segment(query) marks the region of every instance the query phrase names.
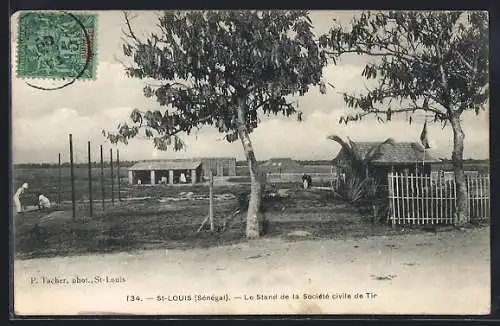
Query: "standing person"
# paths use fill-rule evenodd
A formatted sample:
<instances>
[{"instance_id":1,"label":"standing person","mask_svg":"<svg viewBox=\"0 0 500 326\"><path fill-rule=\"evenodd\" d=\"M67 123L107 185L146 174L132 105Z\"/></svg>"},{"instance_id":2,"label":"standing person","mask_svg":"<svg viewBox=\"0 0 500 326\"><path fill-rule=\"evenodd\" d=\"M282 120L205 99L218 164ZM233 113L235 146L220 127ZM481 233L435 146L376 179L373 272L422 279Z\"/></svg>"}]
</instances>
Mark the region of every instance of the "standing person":
<instances>
[{"instance_id":1,"label":"standing person","mask_svg":"<svg viewBox=\"0 0 500 326\"><path fill-rule=\"evenodd\" d=\"M308 189L311 187L312 183L312 179L310 175L304 174L303 173L302 179L303 185L303 189L307 190Z\"/></svg>"},{"instance_id":2,"label":"standing person","mask_svg":"<svg viewBox=\"0 0 500 326\"><path fill-rule=\"evenodd\" d=\"M24 193L27 188L28 190L28 185L27 183L23 183L23 185L19 188L17 190L14 195L14 203L16 207L16 212L18 213L22 213L22 205L20 200L20 196Z\"/></svg>"}]
</instances>

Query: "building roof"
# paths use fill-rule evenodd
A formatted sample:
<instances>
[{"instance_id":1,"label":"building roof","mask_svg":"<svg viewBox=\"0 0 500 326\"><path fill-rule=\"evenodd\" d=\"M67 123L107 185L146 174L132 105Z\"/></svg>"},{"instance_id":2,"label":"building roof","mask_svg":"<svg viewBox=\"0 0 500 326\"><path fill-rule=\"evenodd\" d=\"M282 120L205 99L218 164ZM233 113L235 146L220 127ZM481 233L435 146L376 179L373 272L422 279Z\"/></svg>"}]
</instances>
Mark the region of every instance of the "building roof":
<instances>
[{"instance_id":1,"label":"building roof","mask_svg":"<svg viewBox=\"0 0 500 326\"><path fill-rule=\"evenodd\" d=\"M301 165L296 161L291 158L286 157L284 158L271 158L267 161L260 164L260 166L265 166L263 167L270 166L277 166L285 168L286 167L301 167Z\"/></svg>"},{"instance_id":2,"label":"building roof","mask_svg":"<svg viewBox=\"0 0 500 326\"><path fill-rule=\"evenodd\" d=\"M139 162L128 169L130 170L187 170L196 169L201 165L201 161L195 160L186 159L184 160L173 160L151 161Z\"/></svg>"},{"instance_id":3,"label":"building roof","mask_svg":"<svg viewBox=\"0 0 500 326\"><path fill-rule=\"evenodd\" d=\"M423 162L428 163L437 163L442 161L435 158L429 149L424 151L424 147L420 144L416 142L398 142L393 145L389 143L382 146L380 156L370 162L375 165L390 164L419 163ZM372 147L380 143L381 142L355 142L357 148L363 157L367 154ZM342 154L343 150L342 149L334 160L335 162ZM425 155L425 161L423 160Z\"/></svg>"}]
</instances>

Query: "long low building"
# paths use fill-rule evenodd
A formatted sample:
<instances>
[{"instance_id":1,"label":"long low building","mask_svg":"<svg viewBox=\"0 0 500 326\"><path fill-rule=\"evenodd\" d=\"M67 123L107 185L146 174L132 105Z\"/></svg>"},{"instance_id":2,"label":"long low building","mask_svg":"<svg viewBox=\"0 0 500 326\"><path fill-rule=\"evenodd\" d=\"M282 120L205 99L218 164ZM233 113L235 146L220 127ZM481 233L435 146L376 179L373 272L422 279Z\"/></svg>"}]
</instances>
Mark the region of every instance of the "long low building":
<instances>
[{"instance_id":1,"label":"long low building","mask_svg":"<svg viewBox=\"0 0 500 326\"><path fill-rule=\"evenodd\" d=\"M172 185L177 184L194 184L204 181L204 177L209 177L211 173L214 176L236 176L236 158L195 158L193 159L179 159L165 160L145 161L139 162L129 168L128 173L129 184L168 184Z\"/></svg>"}]
</instances>

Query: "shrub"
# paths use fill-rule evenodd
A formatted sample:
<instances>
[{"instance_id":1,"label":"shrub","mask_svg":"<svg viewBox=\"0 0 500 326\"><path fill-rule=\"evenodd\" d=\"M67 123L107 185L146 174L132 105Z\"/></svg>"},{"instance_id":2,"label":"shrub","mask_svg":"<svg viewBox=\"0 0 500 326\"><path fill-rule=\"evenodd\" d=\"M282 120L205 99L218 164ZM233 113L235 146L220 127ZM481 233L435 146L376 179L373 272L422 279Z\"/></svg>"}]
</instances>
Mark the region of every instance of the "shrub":
<instances>
[{"instance_id":1,"label":"shrub","mask_svg":"<svg viewBox=\"0 0 500 326\"><path fill-rule=\"evenodd\" d=\"M344 178L339 179L334 190L335 195L350 203L355 204L361 203L363 201L371 200L377 196L377 184L374 179L368 177L363 178L356 174L352 173L347 173Z\"/></svg>"}]
</instances>

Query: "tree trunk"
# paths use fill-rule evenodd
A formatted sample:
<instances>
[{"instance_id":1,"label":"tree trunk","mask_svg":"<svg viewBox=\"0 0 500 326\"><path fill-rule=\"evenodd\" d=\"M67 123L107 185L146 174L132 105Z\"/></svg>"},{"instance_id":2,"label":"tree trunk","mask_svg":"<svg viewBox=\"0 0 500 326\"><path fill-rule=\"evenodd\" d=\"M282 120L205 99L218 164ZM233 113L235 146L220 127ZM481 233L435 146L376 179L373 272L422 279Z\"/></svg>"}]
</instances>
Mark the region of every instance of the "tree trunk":
<instances>
[{"instance_id":1,"label":"tree trunk","mask_svg":"<svg viewBox=\"0 0 500 326\"><path fill-rule=\"evenodd\" d=\"M465 176L464 172L463 157L464 141L465 135L462 129L459 114L452 115L450 120L453 132L453 143L452 160L456 186L456 191L457 201L456 199L455 224L459 226L466 224L468 217L467 190Z\"/></svg>"},{"instance_id":2,"label":"tree trunk","mask_svg":"<svg viewBox=\"0 0 500 326\"><path fill-rule=\"evenodd\" d=\"M263 223L260 210L262 193L262 187L259 178L257 163L252 144L246 123L246 105L245 100L240 98L238 101L237 115L238 135L242 143L248 164L250 174L251 186L250 196L248 205L246 229L246 235L247 239L253 239L257 238L261 235Z\"/></svg>"}]
</instances>

